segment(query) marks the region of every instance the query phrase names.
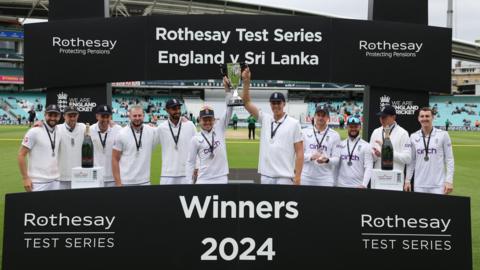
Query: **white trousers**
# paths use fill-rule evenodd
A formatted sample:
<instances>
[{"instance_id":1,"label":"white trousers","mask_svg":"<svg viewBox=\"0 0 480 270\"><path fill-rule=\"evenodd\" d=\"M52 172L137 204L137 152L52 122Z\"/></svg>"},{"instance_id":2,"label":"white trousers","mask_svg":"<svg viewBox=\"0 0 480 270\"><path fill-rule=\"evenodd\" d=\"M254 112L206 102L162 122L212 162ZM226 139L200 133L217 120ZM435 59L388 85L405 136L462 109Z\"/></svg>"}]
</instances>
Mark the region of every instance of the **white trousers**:
<instances>
[{"instance_id":1,"label":"white trousers","mask_svg":"<svg viewBox=\"0 0 480 270\"><path fill-rule=\"evenodd\" d=\"M132 184L122 184L122 186L150 186L151 184L149 180L148 182L140 183L136 184L138 183Z\"/></svg>"},{"instance_id":2,"label":"white trousers","mask_svg":"<svg viewBox=\"0 0 480 270\"><path fill-rule=\"evenodd\" d=\"M326 186L333 187L335 182L331 181L319 179L316 179L304 176L302 176L301 181L301 185L318 186Z\"/></svg>"},{"instance_id":3,"label":"white trousers","mask_svg":"<svg viewBox=\"0 0 480 270\"><path fill-rule=\"evenodd\" d=\"M187 181L187 179L185 176L171 177L166 176L162 176L160 179L160 185L164 185L181 184L192 184L192 181Z\"/></svg>"},{"instance_id":4,"label":"white trousers","mask_svg":"<svg viewBox=\"0 0 480 270\"><path fill-rule=\"evenodd\" d=\"M222 176L208 179L205 179L197 180L196 184L228 184L228 179L227 175Z\"/></svg>"},{"instance_id":5,"label":"white trousers","mask_svg":"<svg viewBox=\"0 0 480 270\"><path fill-rule=\"evenodd\" d=\"M108 182L104 182L104 187L116 187L115 181L106 181Z\"/></svg>"},{"instance_id":6,"label":"white trousers","mask_svg":"<svg viewBox=\"0 0 480 270\"><path fill-rule=\"evenodd\" d=\"M294 183L293 179L291 178L274 177L264 176L266 175L261 175L261 184L268 184L287 185L293 185Z\"/></svg>"},{"instance_id":7,"label":"white trousers","mask_svg":"<svg viewBox=\"0 0 480 270\"><path fill-rule=\"evenodd\" d=\"M54 180L48 182L42 181L35 181L33 178L32 181L32 191L43 191L54 190L58 190L58 181Z\"/></svg>"},{"instance_id":8,"label":"white trousers","mask_svg":"<svg viewBox=\"0 0 480 270\"><path fill-rule=\"evenodd\" d=\"M443 195L444 193L444 186L438 187L418 187L414 186L414 192L426 193L435 194L439 194Z\"/></svg>"},{"instance_id":9,"label":"white trousers","mask_svg":"<svg viewBox=\"0 0 480 270\"><path fill-rule=\"evenodd\" d=\"M63 181L57 180L58 184L58 189L60 190L64 190L71 189L71 181Z\"/></svg>"}]
</instances>

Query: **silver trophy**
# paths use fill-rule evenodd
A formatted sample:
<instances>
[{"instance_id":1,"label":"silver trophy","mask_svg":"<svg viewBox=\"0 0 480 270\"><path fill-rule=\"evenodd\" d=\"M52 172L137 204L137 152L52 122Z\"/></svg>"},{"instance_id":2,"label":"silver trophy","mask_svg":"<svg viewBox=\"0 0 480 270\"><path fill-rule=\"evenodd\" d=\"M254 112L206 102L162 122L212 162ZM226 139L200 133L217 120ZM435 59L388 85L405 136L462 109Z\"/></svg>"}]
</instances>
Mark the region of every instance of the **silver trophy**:
<instances>
[{"instance_id":1,"label":"silver trophy","mask_svg":"<svg viewBox=\"0 0 480 270\"><path fill-rule=\"evenodd\" d=\"M227 76L229 81L229 85L230 89L234 89L233 90L232 98L229 101L228 106L242 106L244 105L243 101L239 95L238 93L238 89L240 84L242 72L240 63L227 63Z\"/></svg>"}]
</instances>

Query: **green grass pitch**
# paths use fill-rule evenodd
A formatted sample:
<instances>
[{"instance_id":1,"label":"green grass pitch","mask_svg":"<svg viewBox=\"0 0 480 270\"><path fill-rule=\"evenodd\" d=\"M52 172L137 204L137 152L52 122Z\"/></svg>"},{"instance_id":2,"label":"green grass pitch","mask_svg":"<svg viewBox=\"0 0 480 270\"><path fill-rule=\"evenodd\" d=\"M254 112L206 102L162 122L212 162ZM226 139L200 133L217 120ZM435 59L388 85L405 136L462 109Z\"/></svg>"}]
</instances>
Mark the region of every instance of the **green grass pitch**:
<instances>
[{"instance_id":1,"label":"green grass pitch","mask_svg":"<svg viewBox=\"0 0 480 270\"><path fill-rule=\"evenodd\" d=\"M478 153L480 150L480 132L462 132L456 131L450 133L454 146L455 164L455 176L454 180L455 188L454 195L466 196L471 198L473 262L475 270L480 270L480 174L479 157ZM28 128L23 126L0 126L0 196L0 224L3 224L4 210L4 202L5 194L23 191L21 180L16 159L21 140ZM229 160L229 164L231 168L256 168L258 160L258 141L249 141L245 139L240 139L236 135L236 139L227 139L227 148ZM161 161L161 149L157 148L154 153L152 160L151 180L154 184L158 184L160 175ZM3 226L0 226L0 254L3 247ZM245 138L247 137L247 130L239 128L238 133L245 133ZM342 139L346 136L345 132L341 130Z\"/></svg>"}]
</instances>

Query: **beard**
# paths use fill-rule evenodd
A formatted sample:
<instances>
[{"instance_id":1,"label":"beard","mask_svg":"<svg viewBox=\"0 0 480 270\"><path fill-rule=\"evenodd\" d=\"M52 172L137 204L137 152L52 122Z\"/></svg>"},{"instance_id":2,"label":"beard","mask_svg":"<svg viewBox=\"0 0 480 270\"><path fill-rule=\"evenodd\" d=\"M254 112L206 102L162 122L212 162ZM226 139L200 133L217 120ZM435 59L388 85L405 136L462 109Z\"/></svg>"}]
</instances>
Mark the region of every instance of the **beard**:
<instances>
[{"instance_id":1,"label":"beard","mask_svg":"<svg viewBox=\"0 0 480 270\"><path fill-rule=\"evenodd\" d=\"M54 128L58 123L58 121L54 119L50 119L46 121L47 125L51 127L52 128Z\"/></svg>"},{"instance_id":2,"label":"beard","mask_svg":"<svg viewBox=\"0 0 480 270\"><path fill-rule=\"evenodd\" d=\"M170 114L170 118L173 120L179 120L180 118L180 113L173 113L175 114Z\"/></svg>"},{"instance_id":3,"label":"beard","mask_svg":"<svg viewBox=\"0 0 480 270\"><path fill-rule=\"evenodd\" d=\"M349 131L348 133L349 137L354 138L356 138L359 134L359 132L357 131Z\"/></svg>"},{"instance_id":4,"label":"beard","mask_svg":"<svg viewBox=\"0 0 480 270\"><path fill-rule=\"evenodd\" d=\"M132 120L131 122L132 126L137 128L141 126L142 126L143 122L143 120Z\"/></svg>"}]
</instances>

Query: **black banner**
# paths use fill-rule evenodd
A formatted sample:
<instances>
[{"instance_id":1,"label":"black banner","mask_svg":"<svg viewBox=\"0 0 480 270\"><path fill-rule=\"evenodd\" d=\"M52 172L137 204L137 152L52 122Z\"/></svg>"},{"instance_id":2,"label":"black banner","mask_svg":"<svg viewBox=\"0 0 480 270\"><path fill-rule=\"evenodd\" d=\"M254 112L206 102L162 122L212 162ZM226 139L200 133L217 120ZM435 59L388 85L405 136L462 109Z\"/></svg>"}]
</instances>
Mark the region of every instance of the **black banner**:
<instances>
[{"instance_id":1,"label":"black banner","mask_svg":"<svg viewBox=\"0 0 480 270\"><path fill-rule=\"evenodd\" d=\"M97 122L95 114L97 105L107 104L111 104L111 88L110 84L105 85L94 85L71 87L59 87L49 88L47 92L46 102L47 106L51 104L57 104L62 113L67 106L73 106L80 112L79 122L93 124Z\"/></svg>"},{"instance_id":2,"label":"black banner","mask_svg":"<svg viewBox=\"0 0 480 270\"><path fill-rule=\"evenodd\" d=\"M368 115L369 119L368 124L368 137L365 139L368 141L374 129L378 128L381 124L377 113L381 111L387 105L392 105L396 110L397 115L396 120L397 123L411 134L421 128L418 119L419 109L429 106L429 97L427 93L419 93L415 91L409 91L401 89L378 88L372 86L369 90L369 98Z\"/></svg>"},{"instance_id":3,"label":"black banner","mask_svg":"<svg viewBox=\"0 0 480 270\"><path fill-rule=\"evenodd\" d=\"M74 20L25 25L25 88L87 84L121 81L167 79L210 79L219 77L218 63L245 61L252 67L254 79L273 79L303 81L325 81L345 83L359 83L389 87L397 87L427 91L450 91L451 41L451 29L408 24L337 19L318 17L286 16L271 16L209 15L189 16L159 16L124 18Z\"/></svg>"},{"instance_id":4,"label":"black banner","mask_svg":"<svg viewBox=\"0 0 480 270\"><path fill-rule=\"evenodd\" d=\"M472 270L470 215L470 198L411 193L319 187L304 187L253 185L219 185L191 186L163 186L95 189L12 194L6 195L3 266L4 270L57 269L249 269L405 269Z\"/></svg>"}]
</instances>

